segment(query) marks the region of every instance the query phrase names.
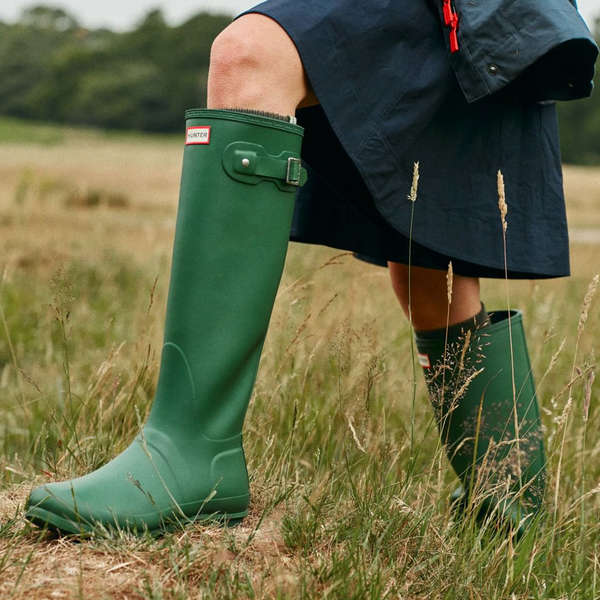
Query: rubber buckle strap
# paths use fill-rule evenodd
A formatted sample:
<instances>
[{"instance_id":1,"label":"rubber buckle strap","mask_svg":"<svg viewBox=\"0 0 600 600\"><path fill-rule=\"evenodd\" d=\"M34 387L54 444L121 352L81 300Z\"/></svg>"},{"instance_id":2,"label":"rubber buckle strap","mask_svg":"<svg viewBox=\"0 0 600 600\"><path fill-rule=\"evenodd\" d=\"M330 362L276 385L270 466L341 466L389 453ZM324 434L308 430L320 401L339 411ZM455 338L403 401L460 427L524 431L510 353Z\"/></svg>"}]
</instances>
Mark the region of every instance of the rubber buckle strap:
<instances>
[{"instance_id":1,"label":"rubber buckle strap","mask_svg":"<svg viewBox=\"0 0 600 600\"><path fill-rule=\"evenodd\" d=\"M301 159L296 157L291 156L287 158L286 183L300 188L302 176L302 166Z\"/></svg>"},{"instance_id":2,"label":"rubber buckle strap","mask_svg":"<svg viewBox=\"0 0 600 600\"><path fill-rule=\"evenodd\" d=\"M305 183L307 179L306 169L302 167L301 159L296 154L286 151L276 155L269 154L262 145L245 142L233 142L225 149L223 157L223 166L228 175L234 179L248 184L255 185L264 181L272 181L281 189L285 191L294 191Z\"/></svg>"}]
</instances>

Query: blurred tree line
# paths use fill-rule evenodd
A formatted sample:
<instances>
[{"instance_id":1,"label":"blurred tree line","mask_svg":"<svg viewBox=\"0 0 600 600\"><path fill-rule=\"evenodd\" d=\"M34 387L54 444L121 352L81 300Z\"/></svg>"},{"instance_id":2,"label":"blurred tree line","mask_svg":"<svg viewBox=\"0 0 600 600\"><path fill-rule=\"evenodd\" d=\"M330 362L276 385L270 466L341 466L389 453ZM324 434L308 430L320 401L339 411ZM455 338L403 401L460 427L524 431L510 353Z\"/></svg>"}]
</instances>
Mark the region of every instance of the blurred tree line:
<instances>
[{"instance_id":1,"label":"blurred tree line","mask_svg":"<svg viewBox=\"0 0 600 600\"><path fill-rule=\"evenodd\" d=\"M119 33L104 29L91 30L81 26L75 18L61 9L40 5L25 10L17 24L0 24L0 114L47 121L91 125L106 128L136 129L150 131L180 131L182 123L182 113L185 108L204 105L210 48L213 39L230 21L231 17L200 13L179 26L168 26L160 10L150 11L134 30ZM589 100L559 104L563 159L570 163L600 164L600 90ZM596 31L600 37L600 19L596 24ZM596 86L600 86L600 75L596 73Z\"/></svg>"},{"instance_id":2,"label":"blurred tree line","mask_svg":"<svg viewBox=\"0 0 600 600\"><path fill-rule=\"evenodd\" d=\"M61 9L44 6L35 6L24 11L18 23L9 25L0 22L0 114L57 122L84 124L108 128L122 128L152 131L172 131L181 129L184 108L204 104L210 47L215 36L231 21L231 17L200 13L177 27L168 26L159 10L150 11L133 31L118 33L106 29L90 30L80 26L76 19Z\"/></svg>"},{"instance_id":3,"label":"blurred tree line","mask_svg":"<svg viewBox=\"0 0 600 600\"><path fill-rule=\"evenodd\" d=\"M558 104L561 139L561 149L564 162L575 164L600 164L600 61L597 65L594 80L595 90L591 98L570 102L563 102ZM593 28L596 39L600 46L600 17L597 17Z\"/></svg>"}]
</instances>

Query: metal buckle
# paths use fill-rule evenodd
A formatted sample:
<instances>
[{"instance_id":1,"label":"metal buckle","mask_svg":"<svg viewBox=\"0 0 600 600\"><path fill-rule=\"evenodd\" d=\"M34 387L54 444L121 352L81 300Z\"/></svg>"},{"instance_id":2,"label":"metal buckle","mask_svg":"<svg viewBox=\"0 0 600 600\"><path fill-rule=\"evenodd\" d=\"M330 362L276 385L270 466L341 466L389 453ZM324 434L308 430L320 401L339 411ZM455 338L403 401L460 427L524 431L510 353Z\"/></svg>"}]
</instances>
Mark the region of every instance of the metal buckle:
<instances>
[{"instance_id":1,"label":"metal buckle","mask_svg":"<svg viewBox=\"0 0 600 600\"><path fill-rule=\"evenodd\" d=\"M302 171L301 160L300 158L292 157L288 157L285 183L294 186L299 187L301 182L301 175Z\"/></svg>"}]
</instances>

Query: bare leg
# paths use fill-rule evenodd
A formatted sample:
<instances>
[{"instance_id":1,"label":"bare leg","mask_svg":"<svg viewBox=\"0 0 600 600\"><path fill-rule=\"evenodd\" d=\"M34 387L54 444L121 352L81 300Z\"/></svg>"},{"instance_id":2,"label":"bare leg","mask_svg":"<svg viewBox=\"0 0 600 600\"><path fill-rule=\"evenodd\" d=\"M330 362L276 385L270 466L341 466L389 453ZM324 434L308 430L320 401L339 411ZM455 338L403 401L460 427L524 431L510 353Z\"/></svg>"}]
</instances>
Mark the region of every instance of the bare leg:
<instances>
[{"instance_id":1,"label":"bare leg","mask_svg":"<svg viewBox=\"0 0 600 600\"><path fill-rule=\"evenodd\" d=\"M211 51L211 59L208 80L208 108L242 108L271 112L282 115L294 115L297 107L318 103L306 76L296 47L285 31L278 23L268 17L257 14L248 14L236 20L215 39Z\"/></svg>"},{"instance_id":2,"label":"bare leg","mask_svg":"<svg viewBox=\"0 0 600 600\"><path fill-rule=\"evenodd\" d=\"M479 523L495 521L499 530L518 537L533 523L535 514L542 510L545 484L545 457L542 439L543 435L521 315L517 312L509 320L507 311L495 311L494 323L485 327L485 314L473 319L481 310L478 278L454 275L449 317L445 271L411 267L411 315L416 334L415 341L441 439L449 460L462 485L450 496L456 508L475 517ZM408 316L408 266L397 263L389 263L392 284L404 311ZM445 326L465 323L449 333Z\"/></svg>"},{"instance_id":3,"label":"bare leg","mask_svg":"<svg viewBox=\"0 0 600 600\"><path fill-rule=\"evenodd\" d=\"M427 330L440 329L466 320L479 313L481 308L479 279L457 275L453 276L453 290L448 323L448 305L446 272L438 270L415 267L411 267L411 287L410 291L412 320L415 330ZM388 262L393 288L405 314L409 315L409 288L408 266L400 263Z\"/></svg>"}]
</instances>

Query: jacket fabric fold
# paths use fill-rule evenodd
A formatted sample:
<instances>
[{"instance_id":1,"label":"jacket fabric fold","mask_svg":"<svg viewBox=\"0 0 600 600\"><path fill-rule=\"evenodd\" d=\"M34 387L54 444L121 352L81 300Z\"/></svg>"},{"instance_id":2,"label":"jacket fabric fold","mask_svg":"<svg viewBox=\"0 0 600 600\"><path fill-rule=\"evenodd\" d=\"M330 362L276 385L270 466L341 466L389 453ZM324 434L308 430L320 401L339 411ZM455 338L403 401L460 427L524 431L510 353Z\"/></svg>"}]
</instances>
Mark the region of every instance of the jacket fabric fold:
<instances>
[{"instance_id":1,"label":"jacket fabric fold","mask_svg":"<svg viewBox=\"0 0 600 600\"><path fill-rule=\"evenodd\" d=\"M569 0L488 0L476 3L471 0L453 0L459 23L458 30L459 51L451 53L450 61L466 100L472 102L499 91L512 82L516 82L525 96L535 100L569 100L586 97L591 93L595 61L599 51L587 26L575 7ZM440 19L443 24L442 1L439 4ZM449 38L445 35L447 45L450 50Z\"/></svg>"}]
</instances>

